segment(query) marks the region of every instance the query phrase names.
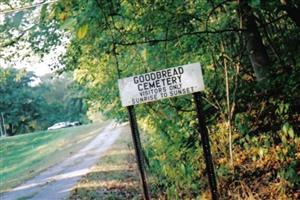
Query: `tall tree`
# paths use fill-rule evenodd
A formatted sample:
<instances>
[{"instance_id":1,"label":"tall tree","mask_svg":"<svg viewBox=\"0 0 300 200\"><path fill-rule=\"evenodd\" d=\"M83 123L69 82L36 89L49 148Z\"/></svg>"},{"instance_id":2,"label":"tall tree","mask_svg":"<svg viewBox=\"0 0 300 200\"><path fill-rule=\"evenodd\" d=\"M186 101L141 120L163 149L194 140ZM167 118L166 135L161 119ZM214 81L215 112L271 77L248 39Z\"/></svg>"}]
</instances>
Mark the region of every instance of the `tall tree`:
<instances>
[{"instance_id":1,"label":"tall tree","mask_svg":"<svg viewBox=\"0 0 300 200\"><path fill-rule=\"evenodd\" d=\"M265 46L263 43L261 35L258 29L257 21L252 9L249 5L246 0L240 0L239 3L240 14L243 25L246 28L245 35L247 49L252 66L256 76L258 80L261 80L267 77L269 73L270 63L271 65L270 60Z\"/></svg>"},{"instance_id":2,"label":"tall tree","mask_svg":"<svg viewBox=\"0 0 300 200\"><path fill-rule=\"evenodd\" d=\"M13 135L17 133L21 133L28 132L34 130L34 122L38 117L37 107L34 105L38 102L31 90L30 84L35 76L30 72L28 73L24 70L17 70L13 68L8 68L6 69L0 68L0 94L1 92L0 101L0 111L3 115L8 126L8 131L6 132L10 135Z\"/></svg>"}]
</instances>

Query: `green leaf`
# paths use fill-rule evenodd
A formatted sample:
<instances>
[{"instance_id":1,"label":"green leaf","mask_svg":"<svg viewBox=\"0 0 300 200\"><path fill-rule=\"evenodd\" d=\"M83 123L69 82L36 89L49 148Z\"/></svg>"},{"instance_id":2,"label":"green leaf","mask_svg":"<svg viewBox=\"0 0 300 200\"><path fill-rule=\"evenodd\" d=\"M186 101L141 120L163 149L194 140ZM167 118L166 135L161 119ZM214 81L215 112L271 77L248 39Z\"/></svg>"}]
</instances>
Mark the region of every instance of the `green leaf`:
<instances>
[{"instance_id":1,"label":"green leaf","mask_svg":"<svg viewBox=\"0 0 300 200\"><path fill-rule=\"evenodd\" d=\"M264 149L263 148L259 148L259 152L258 152L261 159L263 157L264 153Z\"/></svg>"},{"instance_id":2,"label":"green leaf","mask_svg":"<svg viewBox=\"0 0 300 200\"><path fill-rule=\"evenodd\" d=\"M44 4L41 9L40 14L40 23L44 21L46 19L47 13L47 6L49 5L45 4Z\"/></svg>"},{"instance_id":3,"label":"green leaf","mask_svg":"<svg viewBox=\"0 0 300 200\"><path fill-rule=\"evenodd\" d=\"M65 20L63 24L62 24L60 28L63 29L68 30L72 30L70 31L74 30L74 27L76 23L76 19L72 18L69 18Z\"/></svg>"},{"instance_id":4,"label":"green leaf","mask_svg":"<svg viewBox=\"0 0 300 200\"><path fill-rule=\"evenodd\" d=\"M293 140L294 136L294 131L292 127L291 126L288 130L289 137L290 136Z\"/></svg>"},{"instance_id":5,"label":"green leaf","mask_svg":"<svg viewBox=\"0 0 300 200\"><path fill-rule=\"evenodd\" d=\"M186 169L184 164L182 163L180 167L181 173L184 174L186 173Z\"/></svg>"},{"instance_id":6,"label":"green leaf","mask_svg":"<svg viewBox=\"0 0 300 200\"><path fill-rule=\"evenodd\" d=\"M284 134L281 138L282 141L285 145L287 143L287 139L285 135Z\"/></svg>"},{"instance_id":7,"label":"green leaf","mask_svg":"<svg viewBox=\"0 0 300 200\"><path fill-rule=\"evenodd\" d=\"M288 133L289 128L289 124L287 123L285 123L282 128L282 130L284 133Z\"/></svg>"},{"instance_id":8,"label":"green leaf","mask_svg":"<svg viewBox=\"0 0 300 200\"><path fill-rule=\"evenodd\" d=\"M86 35L88 31L88 24L84 24L86 25L81 26L78 31L77 34L77 35L79 39L83 39Z\"/></svg>"},{"instance_id":9,"label":"green leaf","mask_svg":"<svg viewBox=\"0 0 300 200\"><path fill-rule=\"evenodd\" d=\"M258 8L259 8L261 3L260 0L251 0L250 2L251 6Z\"/></svg>"}]
</instances>

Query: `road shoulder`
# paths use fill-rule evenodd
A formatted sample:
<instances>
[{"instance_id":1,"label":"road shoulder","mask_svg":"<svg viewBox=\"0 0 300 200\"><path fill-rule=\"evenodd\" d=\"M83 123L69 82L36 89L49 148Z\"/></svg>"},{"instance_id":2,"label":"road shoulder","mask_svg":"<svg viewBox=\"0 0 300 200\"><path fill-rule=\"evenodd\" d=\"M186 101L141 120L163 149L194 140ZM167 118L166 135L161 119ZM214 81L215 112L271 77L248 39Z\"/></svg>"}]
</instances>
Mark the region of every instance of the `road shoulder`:
<instances>
[{"instance_id":1,"label":"road shoulder","mask_svg":"<svg viewBox=\"0 0 300 200\"><path fill-rule=\"evenodd\" d=\"M88 174L83 177L73 189L69 198L69 200L84 199L101 199L105 200L112 199L141 199L140 193L139 179L131 138L129 126L125 126L120 136L110 149L105 152L103 156L96 165L93 166Z\"/></svg>"}]
</instances>

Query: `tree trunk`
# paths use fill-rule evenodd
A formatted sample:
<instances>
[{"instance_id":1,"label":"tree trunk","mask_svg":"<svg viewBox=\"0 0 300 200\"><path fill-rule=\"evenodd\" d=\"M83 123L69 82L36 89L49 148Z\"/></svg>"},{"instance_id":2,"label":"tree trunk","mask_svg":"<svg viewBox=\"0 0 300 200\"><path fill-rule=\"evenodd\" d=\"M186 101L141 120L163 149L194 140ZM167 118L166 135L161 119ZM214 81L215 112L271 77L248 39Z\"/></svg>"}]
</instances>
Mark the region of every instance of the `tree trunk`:
<instances>
[{"instance_id":1,"label":"tree trunk","mask_svg":"<svg viewBox=\"0 0 300 200\"><path fill-rule=\"evenodd\" d=\"M4 136L5 134L4 128L3 117L2 112L0 115L0 137Z\"/></svg>"},{"instance_id":2,"label":"tree trunk","mask_svg":"<svg viewBox=\"0 0 300 200\"><path fill-rule=\"evenodd\" d=\"M262 41L262 37L261 36L258 29L255 17L251 8L247 3L248 2L244 0L240 0L239 3L239 12L242 22L243 25L246 30L245 35L246 43L246 47L249 54L249 56L255 75L258 81L260 81L268 77L269 72L270 62L266 49Z\"/></svg>"},{"instance_id":3,"label":"tree trunk","mask_svg":"<svg viewBox=\"0 0 300 200\"><path fill-rule=\"evenodd\" d=\"M9 126L7 134L10 136L13 136L14 135L13 130L13 124L9 123Z\"/></svg>"}]
</instances>

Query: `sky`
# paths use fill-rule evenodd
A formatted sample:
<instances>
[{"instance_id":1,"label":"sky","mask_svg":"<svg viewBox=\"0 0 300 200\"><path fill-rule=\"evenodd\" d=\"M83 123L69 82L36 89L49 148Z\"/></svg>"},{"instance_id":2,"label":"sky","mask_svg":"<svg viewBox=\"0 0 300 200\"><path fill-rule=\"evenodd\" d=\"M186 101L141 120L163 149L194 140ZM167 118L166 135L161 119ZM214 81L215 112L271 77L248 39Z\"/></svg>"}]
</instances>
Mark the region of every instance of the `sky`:
<instances>
[{"instance_id":1,"label":"sky","mask_svg":"<svg viewBox=\"0 0 300 200\"><path fill-rule=\"evenodd\" d=\"M33 71L38 76L42 76L48 73L54 72L48 67L54 63L58 63L58 57L66 51L64 46L59 46L54 50L47 55L46 54L42 60L37 56L30 54L30 56L25 58L13 58L12 62L5 62L5 59L0 56L0 67L4 68L9 67L21 68L25 68L29 71ZM5 4L0 2L0 25L4 23L5 12L9 11L10 15L16 13L20 11L25 10L33 6L37 8L35 12L29 16L34 24L37 18L38 20L39 8L42 7L38 4L45 1L38 0L34 0L31 5L24 5L20 4L21 0L12 1L16 5L12 6L16 9L11 12L11 8ZM17 49L13 47L11 48L0 48L2 54L7 55L14 54L14 52L18 52L21 55L26 55L28 52ZM46 3L56 2L55 1L48 0ZM64 38L64 39L67 44L68 39ZM1 40L0 43L1 45Z\"/></svg>"},{"instance_id":2,"label":"sky","mask_svg":"<svg viewBox=\"0 0 300 200\"><path fill-rule=\"evenodd\" d=\"M21 61L15 64L11 65L11 67L14 67L19 69L24 68L26 68L27 71L32 71L38 76L42 76L48 73L51 73L50 67L47 65L51 63L51 55L49 55L45 61L35 60L29 61L31 62L25 61ZM10 67L8 66L3 66L6 67Z\"/></svg>"},{"instance_id":3,"label":"sky","mask_svg":"<svg viewBox=\"0 0 300 200\"><path fill-rule=\"evenodd\" d=\"M32 71L38 76L42 76L46 74L51 73L50 67L48 67L49 60L48 63L46 60L45 62L37 63L34 65L29 66L25 67L27 70L28 71ZM22 66L21 64L20 66Z\"/></svg>"},{"instance_id":4,"label":"sky","mask_svg":"<svg viewBox=\"0 0 300 200\"><path fill-rule=\"evenodd\" d=\"M38 76L42 76L48 73L52 73L54 71L52 70L51 70L49 65L51 65L58 62L58 56L64 53L65 52L65 48L63 46L59 46L61 47L56 48L56 50L45 56L42 60L37 56L32 56L26 59L22 60L18 60L15 62L10 64L6 64L3 59L0 58L0 67L6 68L7 67L12 67L20 69L22 68L26 68L27 71L32 71Z\"/></svg>"}]
</instances>

